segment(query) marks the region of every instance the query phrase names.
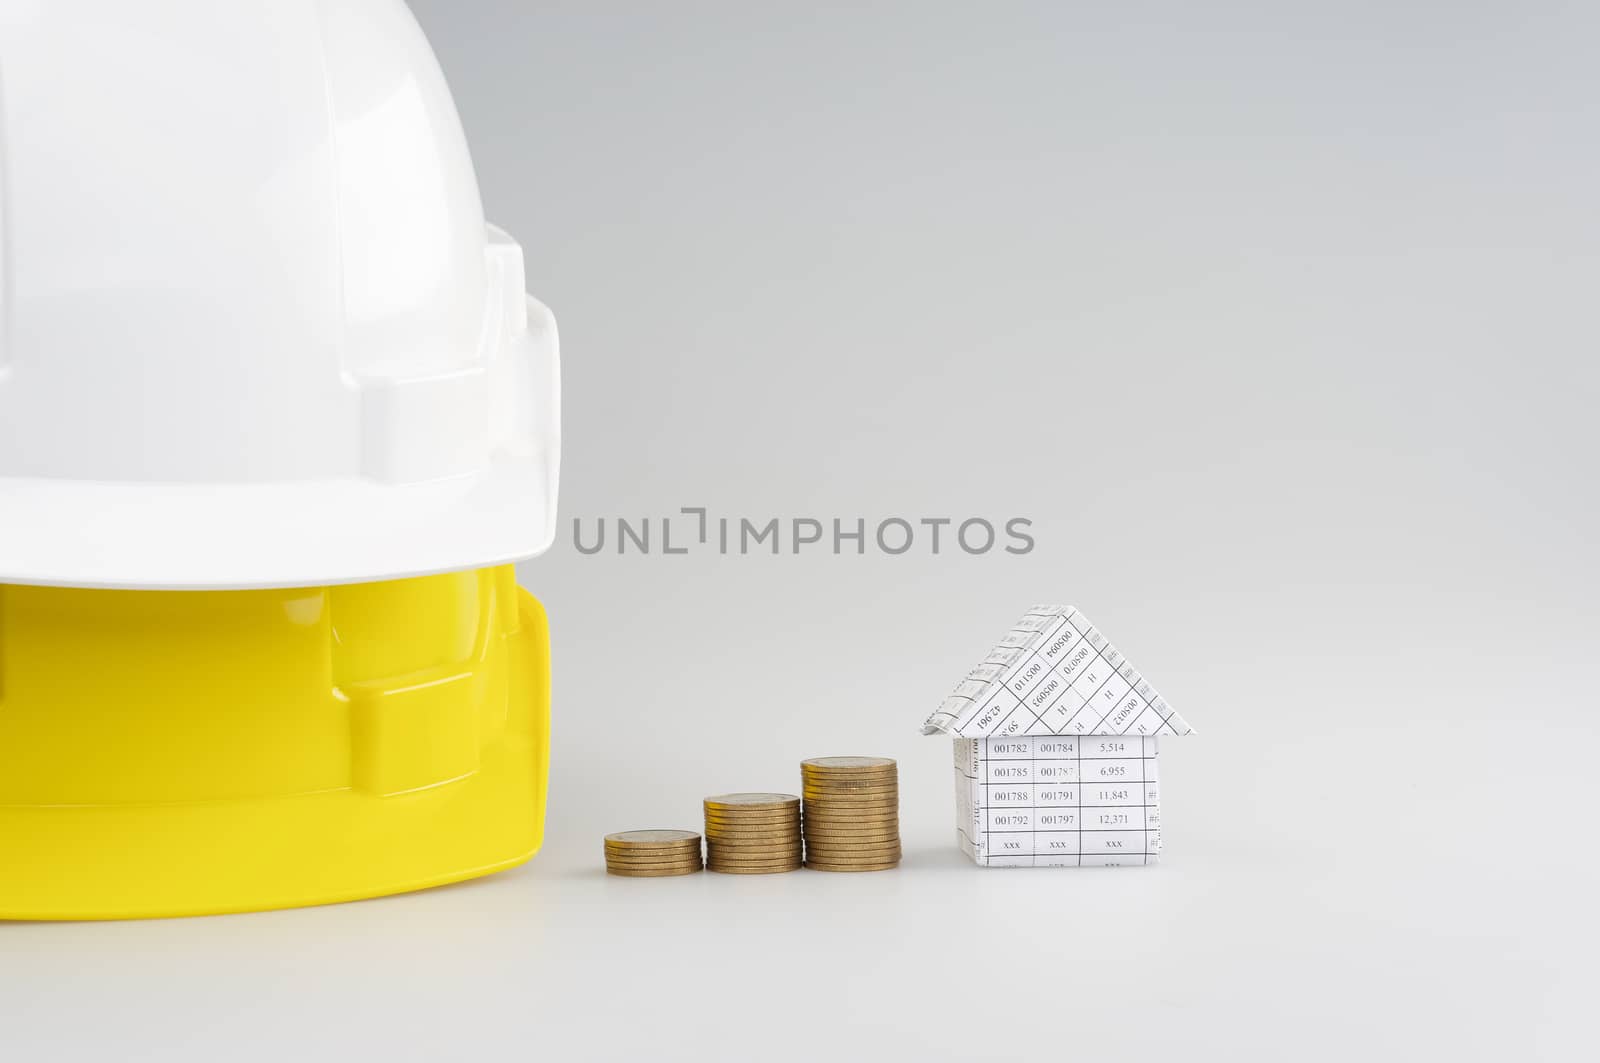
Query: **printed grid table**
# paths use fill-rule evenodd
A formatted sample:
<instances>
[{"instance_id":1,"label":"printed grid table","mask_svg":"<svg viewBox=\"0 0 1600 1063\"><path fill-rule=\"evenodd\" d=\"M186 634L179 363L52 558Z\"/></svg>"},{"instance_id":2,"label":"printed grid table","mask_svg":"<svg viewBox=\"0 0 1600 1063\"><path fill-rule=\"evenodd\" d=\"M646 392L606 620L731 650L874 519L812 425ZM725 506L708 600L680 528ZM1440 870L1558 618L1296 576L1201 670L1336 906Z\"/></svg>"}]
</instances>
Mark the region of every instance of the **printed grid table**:
<instances>
[{"instance_id":1,"label":"printed grid table","mask_svg":"<svg viewBox=\"0 0 1600 1063\"><path fill-rule=\"evenodd\" d=\"M955 744L962 842L978 862L990 866L1102 866L1154 863L1161 847L1157 742L1155 736L1097 736L1047 737L1021 736L1014 738L960 739Z\"/></svg>"}]
</instances>

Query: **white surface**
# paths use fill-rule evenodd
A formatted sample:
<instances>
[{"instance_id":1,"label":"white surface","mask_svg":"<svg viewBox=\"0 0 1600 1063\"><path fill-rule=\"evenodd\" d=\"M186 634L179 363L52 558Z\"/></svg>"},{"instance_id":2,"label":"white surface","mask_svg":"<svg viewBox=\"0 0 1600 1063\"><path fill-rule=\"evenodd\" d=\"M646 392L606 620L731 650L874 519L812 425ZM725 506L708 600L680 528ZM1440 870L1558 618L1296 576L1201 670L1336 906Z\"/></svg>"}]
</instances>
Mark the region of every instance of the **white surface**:
<instances>
[{"instance_id":1,"label":"white surface","mask_svg":"<svg viewBox=\"0 0 1600 1063\"><path fill-rule=\"evenodd\" d=\"M712 789L713 761L696 761L689 739L662 752L690 762L707 785L620 784L564 749L571 770L598 777L554 794L555 832L544 853L523 870L426 894L296 912L155 923L0 926L0 1044L11 1058L167 1060L392 1058L677 1059L686 1060L1011 1059L1031 1049L1104 1060L1369 1059L1446 1058L1451 1060L1572 1059L1593 983L1586 970L1594 922L1562 916L1592 898L1593 876L1552 809L1578 810L1588 791L1573 774L1542 775L1537 807L1503 792L1486 801L1481 777L1417 776L1417 748L1437 759L1504 764L1518 756L1496 732L1427 728L1285 736L1267 756L1204 737L1175 746L1168 763L1168 846L1160 867L1073 870L978 870L950 843L946 742L909 737L901 764L906 857L896 872L623 880L602 874L602 833L643 825L695 825L697 798ZM1541 728L1523 736L1531 757L1560 756L1560 735Z\"/></svg>"},{"instance_id":2,"label":"white surface","mask_svg":"<svg viewBox=\"0 0 1600 1063\"><path fill-rule=\"evenodd\" d=\"M471 161L452 99L426 42L402 0L178 0L132 5L113 0L0 4L0 556L0 581L111 587L238 587L355 581L471 567L534 556L553 541L558 456L556 334L552 317L540 306L530 333L520 246L485 223Z\"/></svg>"}]
</instances>

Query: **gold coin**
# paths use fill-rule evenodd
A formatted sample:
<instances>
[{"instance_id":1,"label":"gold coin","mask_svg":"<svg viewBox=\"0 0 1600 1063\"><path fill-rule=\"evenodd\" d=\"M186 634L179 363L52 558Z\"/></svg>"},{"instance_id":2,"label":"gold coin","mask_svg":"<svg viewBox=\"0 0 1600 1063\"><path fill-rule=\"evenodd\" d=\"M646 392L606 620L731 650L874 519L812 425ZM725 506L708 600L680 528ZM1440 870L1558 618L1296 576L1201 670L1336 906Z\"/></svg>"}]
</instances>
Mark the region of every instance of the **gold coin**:
<instances>
[{"instance_id":1,"label":"gold coin","mask_svg":"<svg viewBox=\"0 0 1600 1063\"><path fill-rule=\"evenodd\" d=\"M900 842L900 835L892 833L866 835L862 834L852 835L835 834L803 836L805 843L810 846L844 846L857 845L864 846L893 844Z\"/></svg>"},{"instance_id":2,"label":"gold coin","mask_svg":"<svg viewBox=\"0 0 1600 1063\"><path fill-rule=\"evenodd\" d=\"M802 816L809 815L819 810L837 810L843 812L869 812L877 810L890 810L898 807L898 794L861 795L817 794L807 796L802 809Z\"/></svg>"},{"instance_id":3,"label":"gold coin","mask_svg":"<svg viewBox=\"0 0 1600 1063\"><path fill-rule=\"evenodd\" d=\"M898 821L894 817L868 822L841 820L824 820L820 819L809 821L802 831L803 834L828 833L885 833L898 832Z\"/></svg>"},{"instance_id":4,"label":"gold coin","mask_svg":"<svg viewBox=\"0 0 1600 1063\"><path fill-rule=\"evenodd\" d=\"M718 847L706 854L706 860L785 860L799 852L802 845L796 840L785 845L767 845L732 848Z\"/></svg>"},{"instance_id":5,"label":"gold coin","mask_svg":"<svg viewBox=\"0 0 1600 1063\"><path fill-rule=\"evenodd\" d=\"M637 844L631 845L608 842L604 844L605 851L634 853L645 852L665 852L692 851L700 846L701 836L697 834L690 841L656 844Z\"/></svg>"},{"instance_id":6,"label":"gold coin","mask_svg":"<svg viewBox=\"0 0 1600 1063\"><path fill-rule=\"evenodd\" d=\"M820 817L807 821L801 830L805 833L813 833L817 832L853 834L866 833L892 833L898 830L898 817L886 817L870 820L864 820L852 818L837 819Z\"/></svg>"},{"instance_id":7,"label":"gold coin","mask_svg":"<svg viewBox=\"0 0 1600 1063\"><path fill-rule=\"evenodd\" d=\"M788 815L774 816L706 816L706 826L750 826L750 828L781 828L800 821L800 812L798 808Z\"/></svg>"},{"instance_id":8,"label":"gold coin","mask_svg":"<svg viewBox=\"0 0 1600 1063\"><path fill-rule=\"evenodd\" d=\"M758 821L708 819L704 825L706 830L724 830L733 829L754 831L778 832L797 828L801 822L800 816L791 816L781 820Z\"/></svg>"},{"instance_id":9,"label":"gold coin","mask_svg":"<svg viewBox=\"0 0 1600 1063\"><path fill-rule=\"evenodd\" d=\"M891 758L872 756L826 756L806 759L801 762L802 768L823 772L836 771L855 772L890 769L896 768L896 761Z\"/></svg>"},{"instance_id":10,"label":"gold coin","mask_svg":"<svg viewBox=\"0 0 1600 1063\"><path fill-rule=\"evenodd\" d=\"M653 847L670 846L675 844L684 845L698 842L699 836L696 832L672 829L650 829L621 832L605 835L605 844L621 847Z\"/></svg>"},{"instance_id":11,"label":"gold coin","mask_svg":"<svg viewBox=\"0 0 1600 1063\"><path fill-rule=\"evenodd\" d=\"M727 821L715 820L706 822L706 829L710 831L739 831L759 833L779 833L799 829L802 821L797 815L780 821Z\"/></svg>"},{"instance_id":12,"label":"gold coin","mask_svg":"<svg viewBox=\"0 0 1600 1063\"><path fill-rule=\"evenodd\" d=\"M803 834L797 831L781 835L763 835L759 836L743 835L713 835L708 838L708 847L726 848L730 846L741 847L769 847L796 844L803 838Z\"/></svg>"},{"instance_id":13,"label":"gold coin","mask_svg":"<svg viewBox=\"0 0 1600 1063\"><path fill-rule=\"evenodd\" d=\"M880 798L896 795L898 791L898 786L878 786L838 787L807 782L802 788L804 799L810 799L816 797L848 797L865 798L876 797Z\"/></svg>"},{"instance_id":14,"label":"gold coin","mask_svg":"<svg viewBox=\"0 0 1600 1063\"><path fill-rule=\"evenodd\" d=\"M899 860L873 864L849 865L814 862L808 860L804 866L809 869L832 872L880 871L896 868L899 864Z\"/></svg>"},{"instance_id":15,"label":"gold coin","mask_svg":"<svg viewBox=\"0 0 1600 1063\"><path fill-rule=\"evenodd\" d=\"M703 849L697 844L693 846L670 850L662 849L642 848L628 849L607 847L604 851L607 858L678 859L687 859L696 857Z\"/></svg>"},{"instance_id":16,"label":"gold coin","mask_svg":"<svg viewBox=\"0 0 1600 1063\"><path fill-rule=\"evenodd\" d=\"M797 847L789 850L765 852L748 852L718 853L708 857L708 863L769 863L800 859L803 854L801 849Z\"/></svg>"},{"instance_id":17,"label":"gold coin","mask_svg":"<svg viewBox=\"0 0 1600 1063\"><path fill-rule=\"evenodd\" d=\"M807 786L804 799L805 805L818 801L849 802L861 803L895 801L898 797L898 790L890 789L879 791L846 791L815 789Z\"/></svg>"},{"instance_id":18,"label":"gold coin","mask_svg":"<svg viewBox=\"0 0 1600 1063\"><path fill-rule=\"evenodd\" d=\"M769 868L713 867L706 869L716 873L735 874L769 874L790 872L798 870L803 866L799 862L795 864Z\"/></svg>"},{"instance_id":19,"label":"gold coin","mask_svg":"<svg viewBox=\"0 0 1600 1063\"><path fill-rule=\"evenodd\" d=\"M667 869L643 869L608 867L607 874L623 877L671 877L698 873L704 869L698 865Z\"/></svg>"},{"instance_id":20,"label":"gold coin","mask_svg":"<svg viewBox=\"0 0 1600 1063\"><path fill-rule=\"evenodd\" d=\"M716 832L708 833L707 838L709 842L730 842L740 844L778 844L788 841L798 840L804 835L800 830L779 833L725 832Z\"/></svg>"},{"instance_id":21,"label":"gold coin","mask_svg":"<svg viewBox=\"0 0 1600 1063\"><path fill-rule=\"evenodd\" d=\"M705 826L710 827L761 830L783 830L797 825L802 819L798 811L781 817L763 818L731 817L706 817Z\"/></svg>"},{"instance_id":22,"label":"gold coin","mask_svg":"<svg viewBox=\"0 0 1600 1063\"><path fill-rule=\"evenodd\" d=\"M804 858L809 862L845 865L864 864L898 861L903 855L899 849L872 852L850 853L835 851L818 851L808 850Z\"/></svg>"},{"instance_id":23,"label":"gold coin","mask_svg":"<svg viewBox=\"0 0 1600 1063\"><path fill-rule=\"evenodd\" d=\"M868 784L893 784L898 782L898 773L896 769L864 771L827 771L802 768L802 784L843 783L854 782Z\"/></svg>"},{"instance_id":24,"label":"gold coin","mask_svg":"<svg viewBox=\"0 0 1600 1063\"><path fill-rule=\"evenodd\" d=\"M684 853L672 854L644 853L638 854L628 854L612 852L605 853L605 857L608 862L623 862L627 863L642 862L663 862L680 863L691 862L701 859L701 853L697 850Z\"/></svg>"},{"instance_id":25,"label":"gold coin","mask_svg":"<svg viewBox=\"0 0 1600 1063\"><path fill-rule=\"evenodd\" d=\"M802 783L809 785L856 785L877 786L898 784L898 771L893 769L882 771L858 772L818 771L802 769Z\"/></svg>"},{"instance_id":26,"label":"gold coin","mask_svg":"<svg viewBox=\"0 0 1600 1063\"><path fill-rule=\"evenodd\" d=\"M812 773L805 773L802 778L802 786L815 787L842 788L892 788L898 786L898 776L894 773L886 773L879 775Z\"/></svg>"},{"instance_id":27,"label":"gold coin","mask_svg":"<svg viewBox=\"0 0 1600 1063\"><path fill-rule=\"evenodd\" d=\"M741 812L709 809L705 810L703 818L709 822L736 822L740 823L783 822L796 818L801 812L798 802L793 808L775 811Z\"/></svg>"},{"instance_id":28,"label":"gold coin","mask_svg":"<svg viewBox=\"0 0 1600 1063\"><path fill-rule=\"evenodd\" d=\"M800 854L802 846L797 842L781 847L715 849L709 853L707 859L723 859L746 860L752 859L773 860L785 859Z\"/></svg>"},{"instance_id":29,"label":"gold coin","mask_svg":"<svg viewBox=\"0 0 1600 1063\"><path fill-rule=\"evenodd\" d=\"M783 809L791 807L798 802L798 796L793 794L773 793L743 792L715 795L704 798L703 803L707 808L743 810L752 809Z\"/></svg>"},{"instance_id":30,"label":"gold coin","mask_svg":"<svg viewBox=\"0 0 1600 1063\"><path fill-rule=\"evenodd\" d=\"M843 830L853 832L866 830L870 831L893 830L898 827L898 815L891 813L868 816L848 815L831 815L827 814L810 817L803 823L802 830Z\"/></svg>"},{"instance_id":31,"label":"gold coin","mask_svg":"<svg viewBox=\"0 0 1600 1063\"><path fill-rule=\"evenodd\" d=\"M867 798L842 798L835 796L807 798L804 816L810 816L818 813L840 815L864 815L892 813L899 808L898 796Z\"/></svg>"}]
</instances>

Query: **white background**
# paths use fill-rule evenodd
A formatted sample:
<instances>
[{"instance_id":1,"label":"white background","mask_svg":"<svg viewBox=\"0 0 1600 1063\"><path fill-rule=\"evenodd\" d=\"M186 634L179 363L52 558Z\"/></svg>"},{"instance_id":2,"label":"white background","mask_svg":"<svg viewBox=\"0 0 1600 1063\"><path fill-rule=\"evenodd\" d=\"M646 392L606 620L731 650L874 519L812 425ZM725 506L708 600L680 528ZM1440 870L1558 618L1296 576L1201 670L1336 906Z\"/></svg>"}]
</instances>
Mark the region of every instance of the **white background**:
<instances>
[{"instance_id":1,"label":"white background","mask_svg":"<svg viewBox=\"0 0 1600 1063\"><path fill-rule=\"evenodd\" d=\"M1594 10L1579 4L666 5L427 2L415 4L457 94L491 217L526 243L530 287L561 319L567 377L564 519L662 516L696 504L733 517L1031 517L1039 547L1027 556L579 556L569 536L521 574L550 607L556 656L555 746L547 848L524 870L427 894L300 912L150 923L0 926L0 1058L207 1059L429 1058L980 1059L1566 1059L1588 1054L1598 871L1592 848L1597 477L1597 94ZM1153 869L980 871L955 852L948 741L916 736L917 724L1030 603L1080 605L1199 731L1162 748L1164 863ZM705 793L796 787L803 756L884 753L900 759L906 861L892 874L618 880L601 874L601 835L637 826L694 826Z\"/></svg>"}]
</instances>

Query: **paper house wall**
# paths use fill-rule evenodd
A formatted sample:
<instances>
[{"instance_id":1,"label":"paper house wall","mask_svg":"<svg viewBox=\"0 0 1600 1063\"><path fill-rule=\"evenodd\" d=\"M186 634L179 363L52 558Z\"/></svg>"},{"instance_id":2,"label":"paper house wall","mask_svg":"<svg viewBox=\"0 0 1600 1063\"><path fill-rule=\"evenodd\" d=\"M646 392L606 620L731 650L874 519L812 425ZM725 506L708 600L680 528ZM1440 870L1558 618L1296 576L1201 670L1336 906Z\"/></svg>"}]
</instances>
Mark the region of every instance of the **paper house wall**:
<instances>
[{"instance_id":1,"label":"paper house wall","mask_svg":"<svg viewBox=\"0 0 1600 1063\"><path fill-rule=\"evenodd\" d=\"M1161 848L1160 790L1157 768L1158 743L1162 737L1191 734L1193 730L1082 614L1072 607L1048 605L1032 608L926 721L922 733L953 736L958 845L980 866L1098 866L1155 863Z\"/></svg>"}]
</instances>

